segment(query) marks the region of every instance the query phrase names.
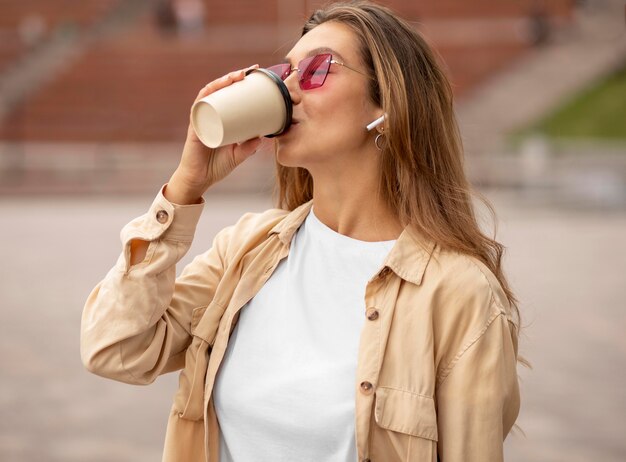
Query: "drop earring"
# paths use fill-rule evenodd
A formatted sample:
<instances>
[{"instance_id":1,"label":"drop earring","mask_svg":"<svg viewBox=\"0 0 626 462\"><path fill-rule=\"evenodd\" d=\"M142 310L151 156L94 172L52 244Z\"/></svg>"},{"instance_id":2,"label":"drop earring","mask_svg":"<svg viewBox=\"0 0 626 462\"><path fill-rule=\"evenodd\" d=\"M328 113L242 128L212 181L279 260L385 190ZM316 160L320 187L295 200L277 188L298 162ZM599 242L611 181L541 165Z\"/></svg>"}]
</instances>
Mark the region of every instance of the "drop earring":
<instances>
[{"instance_id":1,"label":"drop earring","mask_svg":"<svg viewBox=\"0 0 626 462\"><path fill-rule=\"evenodd\" d=\"M379 133L375 138L375 144L378 150L380 151L384 150L383 149L380 143L380 140L384 137L383 133Z\"/></svg>"}]
</instances>

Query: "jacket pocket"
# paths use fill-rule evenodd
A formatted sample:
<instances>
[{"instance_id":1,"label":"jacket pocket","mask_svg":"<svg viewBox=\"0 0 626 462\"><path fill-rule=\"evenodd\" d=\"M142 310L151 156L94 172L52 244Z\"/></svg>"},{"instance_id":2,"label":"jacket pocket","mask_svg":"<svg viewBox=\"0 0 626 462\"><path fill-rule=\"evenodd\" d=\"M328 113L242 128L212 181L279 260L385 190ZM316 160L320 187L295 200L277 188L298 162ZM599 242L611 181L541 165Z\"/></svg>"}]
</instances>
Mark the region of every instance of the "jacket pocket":
<instances>
[{"instance_id":1,"label":"jacket pocket","mask_svg":"<svg viewBox=\"0 0 626 462\"><path fill-rule=\"evenodd\" d=\"M376 392L375 418L378 425L389 430L395 431L436 441L438 440L436 411L433 398L398 389L383 387L379 387Z\"/></svg>"},{"instance_id":2,"label":"jacket pocket","mask_svg":"<svg viewBox=\"0 0 626 462\"><path fill-rule=\"evenodd\" d=\"M433 398L403 390L389 387L377 387L376 392L374 414L376 425L371 436L371 461L403 461L428 462L437 460L437 442L438 438L436 410Z\"/></svg>"},{"instance_id":3,"label":"jacket pocket","mask_svg":"<svg viewBox=\"0 0 626 462\"><path fill-rule=\"evenodd\" d=\"M192 341L185 354L185 365L179 377L179 387L174 399L174 407L178 412L179 417L188 420L201 420L204 416L204 391L210 351L214 341L223 310L221 306L215 302L208 306L195 308L192 314L191 327Z\"/></svg>"}]
</instances>

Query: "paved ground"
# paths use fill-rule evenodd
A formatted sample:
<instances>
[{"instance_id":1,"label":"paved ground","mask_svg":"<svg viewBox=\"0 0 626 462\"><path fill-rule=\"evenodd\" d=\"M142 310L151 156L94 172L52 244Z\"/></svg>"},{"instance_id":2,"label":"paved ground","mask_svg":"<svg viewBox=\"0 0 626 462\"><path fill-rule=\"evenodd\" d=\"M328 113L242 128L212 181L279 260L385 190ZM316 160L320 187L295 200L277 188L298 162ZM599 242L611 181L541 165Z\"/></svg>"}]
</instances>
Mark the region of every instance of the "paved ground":
<instances>
[{"instance_id":1,"label":"paved ground","mask_svg":"<svg viewBox=\"0 0 626 462\"><path fill-rule=\"evenodd\" d=\"M149 387L133 387L94 377L83 370L78 352L80 313L89 291L113 263L119 250L118 232L123 224L146 209L152 199L135 197L131 199L55 198L21 200L0 198L2 265L0 269L0 414L0 460L8 462L62 461L143 462L160 460L165 423L176 382L175 374L166 375ZM492 195L500 214L499 238L510 248L505 264L521 301L526 326L521 350L534 363L534 371L522 370L523 409L518 422L525 432L509 436L506 447L508 462L592 461L615 462L626 460L626 337L626 306L623 293L626 281L626 212L603 212L584 210L528 207L497 193ZM191 255L206 248L217 230L234 221L244 210L261 210L270 202L261 197L210 198Z\"/></svg>"}]
</instances>

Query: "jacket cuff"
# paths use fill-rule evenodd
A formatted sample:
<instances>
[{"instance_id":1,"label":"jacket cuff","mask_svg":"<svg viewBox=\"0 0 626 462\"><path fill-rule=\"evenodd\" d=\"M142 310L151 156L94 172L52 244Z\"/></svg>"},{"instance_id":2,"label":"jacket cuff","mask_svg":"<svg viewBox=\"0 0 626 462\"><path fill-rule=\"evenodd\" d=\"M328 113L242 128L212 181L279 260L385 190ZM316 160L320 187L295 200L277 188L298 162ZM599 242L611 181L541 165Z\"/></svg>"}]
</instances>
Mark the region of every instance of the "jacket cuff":
<instances>
[{"instance_id":1,"label":"jacket cuff","mask_svg":"<svg viewBox=\"0 0 626 462\"><path fill-rule=\"evenodd\" d=\"M121 232L121 239L124 246L134 239L149 241L164 239L186 242L191 242L204 206L204 199L199 204L187 205L178 205L170 202L163 196L164 185L157 195L147 213L133 220L124 227Z\"/></svg>"}]
</instances>

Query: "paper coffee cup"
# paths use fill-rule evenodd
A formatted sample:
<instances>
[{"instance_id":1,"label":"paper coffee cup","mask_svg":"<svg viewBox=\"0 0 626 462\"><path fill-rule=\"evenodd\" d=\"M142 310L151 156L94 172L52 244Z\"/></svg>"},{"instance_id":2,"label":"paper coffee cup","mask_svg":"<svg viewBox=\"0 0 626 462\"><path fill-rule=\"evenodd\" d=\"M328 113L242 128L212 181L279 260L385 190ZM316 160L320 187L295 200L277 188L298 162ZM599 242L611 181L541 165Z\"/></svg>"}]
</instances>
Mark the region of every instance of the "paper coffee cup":
<instances>
[{"instance_id":1,"label":"paper coffee cup","mask_svg":"<svg viewBox=\"0 0 626 462\"><path fill-rule=\"evenodd\" d=\"M219 90L197 101L192 108L192 125L199 139L207 146L213 148L244 141L261 136L275 136L286 130L291 125L292 111L292 104L288 89L280 78L274 73L265 69L252 69L246 73L245 78Z\"/></svg>"}]
</instances>

